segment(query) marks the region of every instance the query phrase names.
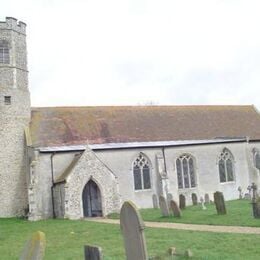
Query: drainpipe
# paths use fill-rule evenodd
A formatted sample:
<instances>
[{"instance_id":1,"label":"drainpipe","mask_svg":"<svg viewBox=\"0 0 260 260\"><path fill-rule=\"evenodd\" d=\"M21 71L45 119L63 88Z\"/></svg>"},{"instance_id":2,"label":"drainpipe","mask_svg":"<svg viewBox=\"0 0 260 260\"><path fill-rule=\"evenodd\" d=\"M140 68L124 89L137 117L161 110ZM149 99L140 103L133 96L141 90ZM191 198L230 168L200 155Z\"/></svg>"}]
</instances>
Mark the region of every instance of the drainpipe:
<instances>
[{"instance_id":1,"label":"drainpipe","mask_svg":"<svg viewBox=\"0 0 260 260\"><path fill-rule=\"evenodd\" d=\"M167 173L166 163L165 152L165 147L162 147L162 151L164 163L164 167L166 175L168 176Z\"/></svg>"},{"instance_id":2,"label":"drainpipe","mask_svg":"<svg viewBox=\"0 0 260 260\"><path fill-rule=\"evenodd\" d=\"M165 180L165 187L166 197L168 193L169 192L168 187L169 189L168 184L169 186L168 181L168 177L166 165L165 151L165 147L162 147L162 151L164 164L164 169L166 177Z\"/></svg>"},{"instance_id":3,"label":"drainpipe","mask_svg":"<svg viewBox=\"0 0 260 260\"><path fill-rule=\"evenodd\" d=\"M55 212L54 201L54 175L53 162L53 158L55 154L55 153L56 152L52 153L50 158L51 160L51 178L52 182L51 191L52 207L53 214L53 218L56 218Z\"/></svg>"}]
</instances>

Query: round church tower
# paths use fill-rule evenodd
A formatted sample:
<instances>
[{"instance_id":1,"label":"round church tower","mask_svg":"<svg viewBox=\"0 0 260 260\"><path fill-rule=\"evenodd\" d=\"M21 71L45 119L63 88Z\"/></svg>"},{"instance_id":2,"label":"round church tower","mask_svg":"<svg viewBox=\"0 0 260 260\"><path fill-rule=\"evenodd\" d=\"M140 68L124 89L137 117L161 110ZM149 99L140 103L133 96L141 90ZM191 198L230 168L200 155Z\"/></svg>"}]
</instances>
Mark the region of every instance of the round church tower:
<instances>
[{"instance_id":1,"label":"round church tower","mask_svg":"<svg viewBox=\"0 0 260 260\"><path fill-rule=\"evenodd\" d=\"M19 216L24 215L26 211L28 202L26 184L26 166L25 137L24 130L29 125L30 117L30 96L28 88L27 54L26 47L26 24L22 22L18 23L15 18L7 17L5 22L0 22L0 217Z\"/></svg>"}]
</instances>

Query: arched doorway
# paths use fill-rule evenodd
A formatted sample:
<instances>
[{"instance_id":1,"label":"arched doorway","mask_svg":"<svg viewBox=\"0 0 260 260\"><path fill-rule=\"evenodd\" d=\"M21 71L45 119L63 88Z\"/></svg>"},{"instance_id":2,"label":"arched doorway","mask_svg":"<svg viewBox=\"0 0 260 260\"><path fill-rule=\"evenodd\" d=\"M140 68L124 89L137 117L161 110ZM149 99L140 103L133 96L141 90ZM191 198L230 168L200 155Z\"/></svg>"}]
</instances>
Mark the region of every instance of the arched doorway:
<instances>
[{"instance_id":1,"label":"arched doorway","mask_svg":"<svg viewBox=\"0 0 260 260\"><path fill-rule=\"evenodd\" d=\"M97 185L93 180L89 180L87 184L85 186L83 190L82 197L83 203L83 207L84 217L95 217L102 216L102 211L101 194L99 189Z\"/></svg>"}]
</instances>

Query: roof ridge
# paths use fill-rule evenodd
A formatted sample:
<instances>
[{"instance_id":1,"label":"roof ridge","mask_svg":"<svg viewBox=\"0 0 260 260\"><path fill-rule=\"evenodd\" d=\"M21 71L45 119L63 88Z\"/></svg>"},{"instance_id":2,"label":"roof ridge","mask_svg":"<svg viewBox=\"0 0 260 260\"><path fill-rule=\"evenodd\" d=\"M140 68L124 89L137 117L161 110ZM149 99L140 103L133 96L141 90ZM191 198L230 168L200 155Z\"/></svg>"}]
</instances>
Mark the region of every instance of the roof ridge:
<instances>
[{"instance_id":1,"label":"roof ridge","mask_svg":"<svg viewBox=\"0 0 260 260\"><path fill-rule=\"evenodd\" d=\"M203 108L208 107L251 107L255 109L255 107L253 104L243 105L235 105L231 104L227 105L208 105L204 104L202 105L112 105L88 106L47 106L31 107L31 109L44 109L48 108L53 109L62 109L81 108L143 108L150 107L161 108L163 107L168 108L166 107L173 108L192 108L190 107L194 108L199 107Z\"/></svg>"}]
</instances>

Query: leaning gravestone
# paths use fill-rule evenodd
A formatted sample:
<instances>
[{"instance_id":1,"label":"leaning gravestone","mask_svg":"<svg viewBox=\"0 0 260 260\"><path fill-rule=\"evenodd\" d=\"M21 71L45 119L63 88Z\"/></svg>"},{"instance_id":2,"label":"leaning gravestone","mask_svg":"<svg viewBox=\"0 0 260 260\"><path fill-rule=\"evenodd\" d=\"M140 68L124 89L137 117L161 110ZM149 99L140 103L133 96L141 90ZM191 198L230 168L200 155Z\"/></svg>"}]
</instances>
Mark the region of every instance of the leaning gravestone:
<instances>
[{"instance_id":1,"label":"leaning gravestone","mask_svg":"<svg viewBox=\"0 0 260 260\"><path fill-rule=\"evenodd\" d=\"M167 217L169 216L169 210L167 202L164 196L160 195L159 198L159 203L162 215L162 216Z\"/></svg>"},{"instance_id":2,"label":"leaning gravestone","mask_svg":"<svg viewBox=\"0 0 260 260\"><path fill-rule=\"evenodd\" d=\"M170 207L173 212L174 217L181 217L181 211L177 204L174 200L171 200L170 203Z\"/></svg>"},{"instance_id":3,"label":"leaning gravestone","mask_svg":"<svg viewBox=\"0 0 260 260\"><path fill-rule=\"evenodd\" d=\"M186 207L186 199L184 195L182 194L180 195L179 196L179 206L181 210L185 209Z\"/></svg>"},{"instance_id":4,"label":"leaning gravestone","mask_svg":"<svg viewBox=\"0 0 260 260\"><path fill-rule=\"evenodd\" d=\"M204 202L207 204L211 203L210 202L209 194L206 193L205 195Z\"/></svg>"},{"instance_id":5,"label":"leaning gravestone","mask_svg":"<svg viewBox=\"0 0 260 260\"><path fill-rule=\"evenodd\" d=\"M218 191L214 193L214 202L216 207L217 213L217 214L221 215L225 215L226 213L226 209L225 204L224 197L222 192L218 192Z\"/></svg>"},{"instance_id":6,"label":"leaning gravestone","mask_svg":"<svg viewBox=\"0 0 260 260\"><path fill-rule=\"evenodd\" d=\"M121 231L123 235L126 255L126 260L147 260L148 258L144 233L144 224L139 212L135 205L130 201L126 201L123 205L121 209L120 216L120 223Z\"/></svg>"},{"instance_id":7,"label":"leaning gravestone","mask_svg":"<svg viewBox=\"0 0 260 260\"><path fill-rule=\"evenodd\" d=\"M45 234L42 232L38 231L33 234L31 239L26 243L23 249L23 251L19 259L22 260L42 260L44 256L46 244Z\"/></svg>"},{"instance_id":8,"label":"leaning gravestone","mask_svg":"<svg viewBox=\"0 0 260 260\"><path fill-rule=\"evenodd\" d=\"M154 209L159 208L158 202L158 198L156 194L153 194L152 196L153 204L153 208L156 208Z\"/></svg>"},{"instance_id":9,"label":"leaning gravestone","mask_svg":"<svg viewBox=\"0 0 260 260\"><path fill-rule=\"evenodd\" d=\"M260 198L257 198L253 203L252 201L253 213L254 218L260 218Z\"/></svg>"},{"instance_id":10,"label":"leaning gravestone","mask_svg":"<svg viewBox=\"0 0 260 260\"><path fill-rule=\"evenodd\" d=\"M85 260L102 260L103 258L102 253L102 249L99 247L95 246L85 245L84 249L85 255Z\"/></svg>"},{"instance_id":11,"label":"leaning gravestone","mask_svg":"<svg viewBox=\"0 0 260 260\"><path fill-rule=\"evenodd\" d=\"M197 205L198 203L197 195L194 193L192 193L192 201L193 205Z\"/></svg>"}]
</instances>

